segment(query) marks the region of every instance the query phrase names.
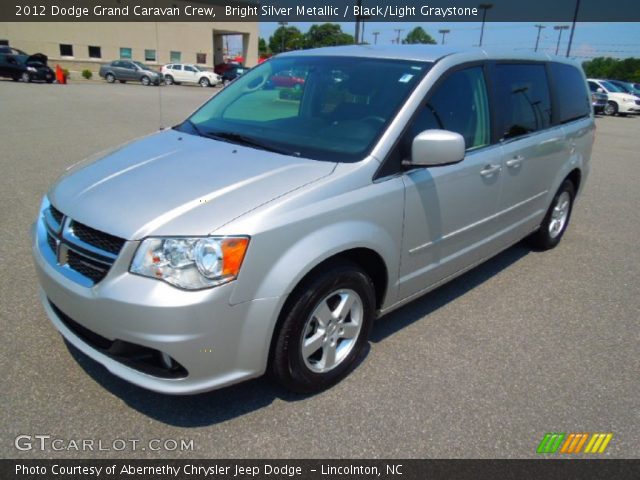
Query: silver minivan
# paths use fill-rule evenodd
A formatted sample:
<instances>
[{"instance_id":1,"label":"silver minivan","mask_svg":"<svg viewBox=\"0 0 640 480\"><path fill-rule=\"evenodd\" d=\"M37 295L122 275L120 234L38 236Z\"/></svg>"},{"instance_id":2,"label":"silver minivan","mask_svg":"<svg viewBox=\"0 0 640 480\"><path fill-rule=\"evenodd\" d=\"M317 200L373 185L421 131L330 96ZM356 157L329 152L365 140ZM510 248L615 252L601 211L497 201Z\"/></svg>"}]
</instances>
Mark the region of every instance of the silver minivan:
<instances>
[{"instance_id":1,"label":"silver minivan","mask_svg":"<svg viewBox=\"0 0 640 480\"><path fill-rule=\"evenodd\" d=\"M269 373L286 388L301 392L318 392L345 377L364 353L372 321L450 280L526 237L536 249L555 248L566 230L574 202L587 177L594 135L594 123L586 80L580 68L567 60L538 54L493 53L486 50L405 45L335 47L281 54L253 69L204 104L184 122L70 167L45 196L33 232L33 250L45 312L66 340L114 374L147 389L172 394L203 392ZM271 80L281 71L296 71L297 86Z\"/></svg>"}]
</instances>

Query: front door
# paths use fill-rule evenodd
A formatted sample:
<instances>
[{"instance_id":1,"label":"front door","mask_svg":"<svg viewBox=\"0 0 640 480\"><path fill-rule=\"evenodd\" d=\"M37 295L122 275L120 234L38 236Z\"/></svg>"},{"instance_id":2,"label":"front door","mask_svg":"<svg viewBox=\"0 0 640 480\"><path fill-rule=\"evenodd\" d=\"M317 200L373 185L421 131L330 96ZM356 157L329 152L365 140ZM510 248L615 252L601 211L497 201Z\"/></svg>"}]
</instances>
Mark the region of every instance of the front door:
<instances>
[{"instance_id":1,"label":"front door","mask_svg":"<svg viewBox=\"0 0 640 480\"><path fill-rule=\"evenodd\" d=\"M460 270L485 258L495 252L494 242L500 227L494 218L498 208L502 180L501 145L491 145L491 134L488 95L483 66L479 65L453 71L428 97L410 126L402 142L408 155L412 139L420 132L429 129L443 129L459 133L465 138L466 154L462 162L452 165L413 169L403 175L406 191L403 247L400 271L399 299L403 299L434 286Z\"/></svg>"}]
</instances>

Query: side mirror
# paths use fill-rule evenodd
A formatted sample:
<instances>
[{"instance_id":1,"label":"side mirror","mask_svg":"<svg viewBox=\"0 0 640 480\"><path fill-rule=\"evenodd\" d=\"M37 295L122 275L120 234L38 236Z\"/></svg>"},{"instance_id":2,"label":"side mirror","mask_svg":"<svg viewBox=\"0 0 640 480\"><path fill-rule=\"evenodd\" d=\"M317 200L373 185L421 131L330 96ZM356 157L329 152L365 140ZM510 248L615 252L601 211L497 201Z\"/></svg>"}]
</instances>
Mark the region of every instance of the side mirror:
<instances>
[{"instance_id":1,"label":"side mirror","mask_svg":"<svg viewBox=\"0 0 640 480\"><path fill-rule=\"evenodd\" d=\"M600 87L598 89L597 87L597 92L600 93L605 93L604 89Z\"/></svg>"},{"instance_id":2,"label":"side mirror","mask_svg":"<svg viewBox=\"0 0 640 480\"><path fill-rule=\"evenodd\" d=\"M412 143L411 154L411 161L405 162L406 166L429 166L446 165L460 162L464 159L465 151L465 141L461 134L445 130L432 129L423 131L415 137Z\"/></svg>"}]
</instances>

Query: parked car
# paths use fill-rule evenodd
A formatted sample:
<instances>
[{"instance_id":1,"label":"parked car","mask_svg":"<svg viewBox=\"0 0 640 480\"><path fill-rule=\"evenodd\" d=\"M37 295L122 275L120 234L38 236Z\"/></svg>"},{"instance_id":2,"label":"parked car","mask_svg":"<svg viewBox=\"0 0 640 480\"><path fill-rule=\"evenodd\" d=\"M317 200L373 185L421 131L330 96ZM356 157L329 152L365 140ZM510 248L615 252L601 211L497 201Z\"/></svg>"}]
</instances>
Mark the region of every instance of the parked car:
<instances>
[{"instance_id":1,"label":"parked car","mask_svg":"<svg viewBox=\"0 0 640 480\"><path fill-rule=\"evenodd\" d=\"M606 93L602 93L597 91L599 87L593 83L589 83L589 87L591 92L591 96L592 106L596 114L600 114L604 112L605 107L607 106L608 100L608 96Z\"/></svg>"},{"instance_id":2,"label":"parked car","mask_svg":"<svg viewBox=\"0 0 640 480\"><path fill-rule=\"evenodd\" d=\"M18 54L14 53L0 53L0 77L10 78L16 81L21 80L24 82L31 82L35 80L51 83L56 79L53 70L47 66L47 57L40 53L29 55L22 53ZM11 50L17 51L16 48Z\"/></svg>"},{"instance_id":3,"label":"parked car","mask_svg":"<svg viewBox=\"0 0 640 480\"><path fill-rule=\"evenodd\" d=\"M640 99L632 95L627 93L622 89L607 80L601 79L587 79L591 89L601 93L606 93L608 97L608 103L604 110L605 115L619 115L623 116L628 114L640 112Z\"/></svg>"},{"instance_id":4,"label":"parked car","mask_svg":"<svg viewBox=\"0 0 640 480\"><path fill-rule=\"evenodd\" d=\"M640 89L635 87L633 83L616 80L609 80L607 81L618 87L625 92L640 98Z\"/></svg>"},{"instance_id":5,"label":"parked car","mask_svg":"<svg viewBox=\"0 0 640 480\"><path fill-rule=\"evenodd\" d=\"M66 171L44 197L33 231L33 250L44 310L67 341L120 377L145 388L171 394L198 393L256 377L269 370L281 384L295 391L317 392L347 376L365 352L374 319L399 308L525 238L538 250L556 247L567 230L574 203L588 178L595 127L586 80L580 66L564 58L531 53L493 54L488 50L419 45L334 47L281 54L252 69L178 125L147 136ZM298 101L279 102L279 92L266 86L272 74L294 67L307 75Z\"/></svg>"},{"instance_id":6,"label":"parked car","mask_svg":"<svg viewBox=\"0 0 640 480\"><path fill-rule=\"evenodd\" d=\"M128 81L136 81L141 83L146 86L151 85L159 85L163 82L163 77L162 73L151 68L138 61L124 60L117 60L101 66L99 72L99 76L103 78L109 83L113 83L117 80L121 83L125 83Z\"/></svg>"},{"instance_id":7,"label":"parked car","mask_svg":"<svg viewBox=\"0 0 640 480\"><path fill-rule=\"evenodd\" d=\"M6 45L0 45L0 54L20 55L24 55L28 56L28 54L23 51L13 47Z\"/></svg>"},{"instance_id":8,"label":"parked car","mask_svg":"<svg viewBox=\"0 0 640 480\"><path fill-rule=\"evenodd\" d=\"M221 77L217 74L206 70L196 65L188 64L169 64L162 67L161 72L163 72L165 84L169 85L173 84L190 83L195 83L205 87L218 85L222 83Z\"/></svg>"},{"instance_id":9,"label":"parked car","mask_svg":"<svg viewBox=\"0 0 640 480\"><path fill-rule=\"evenodd\" d=\"M221 77L223 85L227 85L243 74L249 70L245 67L241 65L234 65L227 69L222 73Z\"/></svg>"},{"instance_id":10,"label":"parked car","mask_svg":"<svg viewBox=\"0 0 640 480\"><path fill-rule=\"evenodd\" d=\"M282 72L279 72L270 77L269 81L273 87L279 87L300 89L305 82L305 78L298 73L292 70L287 70Z\"/></svg>"},{"instance_id":11,"label":"parked car","mask_svg":"<svg viewBox=\"0 0 640 480\"><path fill-rule=\"evenodd\" d=\"M238 67L243 68L244 66L242 63L233 61L229 61L231 62L225 62L217 64L214 67L214 72L220 75L221 75L227 70L235 67L236 68Z\"/></svg>"}]
</instances>

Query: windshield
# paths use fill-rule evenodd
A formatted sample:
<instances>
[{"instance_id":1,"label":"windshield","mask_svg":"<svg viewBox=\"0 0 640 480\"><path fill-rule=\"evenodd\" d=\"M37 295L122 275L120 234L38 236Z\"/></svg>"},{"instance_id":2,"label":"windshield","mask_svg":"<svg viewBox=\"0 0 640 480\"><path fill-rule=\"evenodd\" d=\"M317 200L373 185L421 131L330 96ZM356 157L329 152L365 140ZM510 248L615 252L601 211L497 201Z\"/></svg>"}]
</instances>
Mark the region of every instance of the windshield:
<instances>
[{"instance_id":1,"label":"windshield","mask_svg":"<svg viewBox=\"0 0 640 480\"><path fill-rule=\"evenodd\" d=\"M617 93L625 93L622 89L615 85L611 83L606 81L601 81L602 85L604 86L607 91Z\"/></svg>"},{"instance_id":2,"label":"windshield","mask_svg":"<svg viewBox=\"0 0 640 480\"><path fill-rule=\"evenodd\" d=\"M432 64L422 62L353 57L302 56L296 57L273 58L244 74L204 105L177 129L188 133L232 141L312 159L343 162L359 161L365 157L408 96Z\"/></svg>"}]
</instances>

